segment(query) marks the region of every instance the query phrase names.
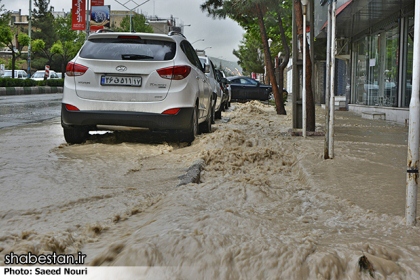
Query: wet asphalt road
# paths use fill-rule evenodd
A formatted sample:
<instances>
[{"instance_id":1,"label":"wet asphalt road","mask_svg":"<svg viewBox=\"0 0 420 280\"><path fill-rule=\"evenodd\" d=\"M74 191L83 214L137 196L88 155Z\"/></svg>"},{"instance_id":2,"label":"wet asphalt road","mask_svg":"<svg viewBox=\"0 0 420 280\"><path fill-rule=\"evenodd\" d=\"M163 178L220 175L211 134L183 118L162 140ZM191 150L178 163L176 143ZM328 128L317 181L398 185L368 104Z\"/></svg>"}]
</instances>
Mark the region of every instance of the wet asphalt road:
<instances>
[{"instance_id":1,"label":"wet asphalt road","mask_svg":"<svg viewBox=\"0 0 420 280\"><path fill-rule=\"evenodd\" d=\"M55 94L47 94L25 95L0 96L0 128L11 127L29 123L39 122L60 116L62 93Z\"/></svg>"}]
</instances>

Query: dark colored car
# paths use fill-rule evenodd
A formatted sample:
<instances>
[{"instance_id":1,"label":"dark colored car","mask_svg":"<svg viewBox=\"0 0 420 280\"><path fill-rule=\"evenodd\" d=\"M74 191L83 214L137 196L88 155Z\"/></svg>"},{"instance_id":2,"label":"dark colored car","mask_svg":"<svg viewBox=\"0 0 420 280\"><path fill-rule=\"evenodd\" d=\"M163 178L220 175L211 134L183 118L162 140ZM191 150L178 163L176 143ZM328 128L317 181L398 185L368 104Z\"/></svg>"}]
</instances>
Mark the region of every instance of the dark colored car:
<instances>
[{"instance_id":1,"label":"dark colored car","mask_svg":"<svg viewBox=\"0 0 420 280\"><path fill-rule=\"evenodd\" d=\"M251 78L243 76L232 76L226 78L230 81L231 95L231 100L258 100L265 101L269 100L273 88L269 85L263 84Z\"/></svg>"},{"instance_id":2,"label":"dark colored car","mask_svg":"<svg viewBox=\"0 0 420 280\"><path fill-rule=\"evenodd\" d=\"M222 100L222 105L223 109L226 109L230 107L231 98L230 91L228 87L229 86L229 82L225 77L224 73L220 70L216 69L216 77L223 92L224 92Z\"/></svg>"}]
</instances>

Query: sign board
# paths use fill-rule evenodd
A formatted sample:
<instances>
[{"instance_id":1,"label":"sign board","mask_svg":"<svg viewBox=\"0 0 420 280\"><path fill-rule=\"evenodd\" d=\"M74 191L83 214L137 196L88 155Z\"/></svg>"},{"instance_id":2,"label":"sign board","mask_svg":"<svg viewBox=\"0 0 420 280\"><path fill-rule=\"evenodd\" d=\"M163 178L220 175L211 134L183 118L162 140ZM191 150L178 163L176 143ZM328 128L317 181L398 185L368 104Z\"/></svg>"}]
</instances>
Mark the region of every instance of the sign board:
<instances>
[{"instance_id":1,"label":"sign board","mask_svg":"<svg viewBox=\"0 0 420 280\"><path fill-rule=\"evenodd\" d=\"M110 9L111 11L110 5L106 5L104 6L92 6L91 8L90 29L93 31L110 27Z\"/></svg>"},{"instance_id":2,"label":"sign board","mask_svg":"<svg viewBox=\"0 0 420 280\"><path fill-rule=\"evenodd\" d=\"M86 0L72 0L72 10L71 8L72 14L72 30L85 30L86 28Z\"/></svg>"}]
</instances>

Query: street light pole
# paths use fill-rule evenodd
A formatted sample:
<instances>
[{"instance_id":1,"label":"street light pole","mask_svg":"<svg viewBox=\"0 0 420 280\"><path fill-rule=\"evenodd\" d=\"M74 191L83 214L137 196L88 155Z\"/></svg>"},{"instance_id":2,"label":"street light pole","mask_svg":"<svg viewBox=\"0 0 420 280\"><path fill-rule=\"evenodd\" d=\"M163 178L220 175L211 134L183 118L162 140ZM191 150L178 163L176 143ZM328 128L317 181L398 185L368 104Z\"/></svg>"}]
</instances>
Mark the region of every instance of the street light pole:
<instances>
[{"instance_id":1,"label":"street light pole","mask_svg":"<svg viewBox=\"0 0 420 280\"><path fill-rule=\"evenodd\" d=\"M206 39L199 39L197 40L192 43L191 44L191 45L199 41L204 41Z\"/></svg>"},{"instance_id":2,"label":"street light pole","mask_svg":"<svg viewBox=\"0 0 420 280\"><path fill-rule=\"evenodd\" d=\"M306 47L307 43L306 36L306 20L307 8L308 0L301 0L303 12L303 30L302 34L303 38L303 55L302 53L303 59L303 76L302 103L302 136L306 138L306 125L307 121L306 98Z\"/></svg>"}]
</instances>

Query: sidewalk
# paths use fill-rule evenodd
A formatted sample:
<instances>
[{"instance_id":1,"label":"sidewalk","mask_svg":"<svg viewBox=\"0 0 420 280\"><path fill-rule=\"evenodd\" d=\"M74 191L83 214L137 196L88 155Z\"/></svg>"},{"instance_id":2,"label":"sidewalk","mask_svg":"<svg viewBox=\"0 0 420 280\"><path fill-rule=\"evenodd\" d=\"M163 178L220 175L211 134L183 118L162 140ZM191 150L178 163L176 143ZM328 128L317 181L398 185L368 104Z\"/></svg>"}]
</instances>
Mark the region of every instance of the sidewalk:
<instances>
[{"instance_id":1,"label":"sidewalk","mask_svg":"<svg viewBox=\"0 0 420 280\"><path fill-rule=\"evenodd\" d=\"M405 214L406 192L406 170L408 127L383 120L365 119L361 116L349 111L335 111L334 138L334 159L323 160L324 136L311 136L306 139L307 152L300 161L301 166L306 172L307 177L310 183L322 189L327 189L332 194L346 199L368 211L372 210L376 212L393 216L397 215L404 218ZM324 130L325 110L317 105L317 128ZM420 216L420 202L418 200L417 215Z\"/></svg>"}]
</instances>

